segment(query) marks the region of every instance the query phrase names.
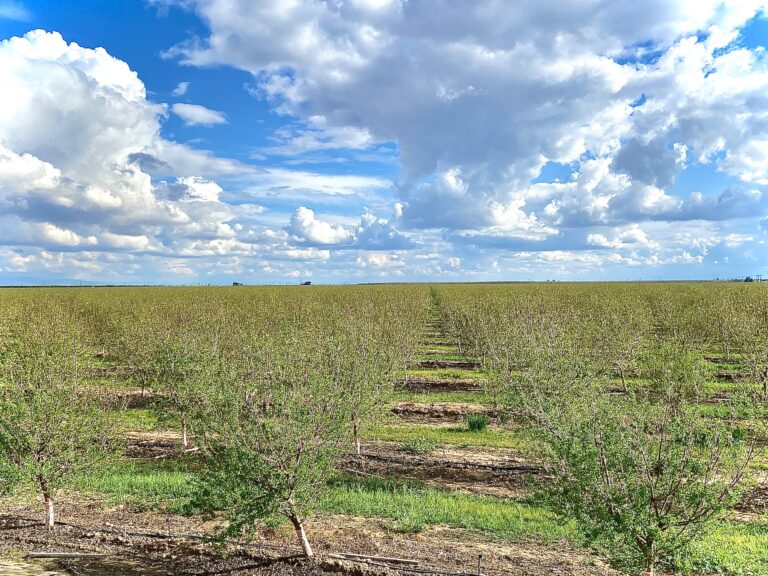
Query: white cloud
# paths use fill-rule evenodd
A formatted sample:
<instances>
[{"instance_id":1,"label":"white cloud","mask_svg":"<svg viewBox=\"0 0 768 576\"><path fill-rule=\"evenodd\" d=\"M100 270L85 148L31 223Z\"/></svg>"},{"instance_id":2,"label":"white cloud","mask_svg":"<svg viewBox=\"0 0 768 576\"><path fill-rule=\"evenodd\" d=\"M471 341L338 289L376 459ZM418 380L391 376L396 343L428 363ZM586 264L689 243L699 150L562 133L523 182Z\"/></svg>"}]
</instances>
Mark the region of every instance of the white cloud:
<instances>
[{"instance_id":1,"label":"white cloud","mask_svg":"<svg viewBox=\"0 0 768 576\"><path fill-rule=\"evenodd\" d=\"M134 236L136 235L117 234L106 232L99 237L99 243L104 247L108 247L115 250L144 251L150 249L152 242L147 236L143 235Z\"/></svg>"},{"instance_id":2,"label":"white cloud","mask_svg":"<svg viewBox=\"0 0 768 576\"><path fill-rule=\"evenodd\" d=\"M728 248L732 248L740 246L745 243L750 242L754 240L754 236L746 234L735 233L731 233L724 236L722 241Z\"/></svg>"},{"instance_id":3,"label":"white cloud","mask_svg":"<svg viewBox=\"0 0 768 576\"><path fill-rule=\"evenodd\" d=\"M209 254L216 239L229 239L234 233L228 223L236 216L230 206L219 201L222 188L215 182L187 170L207 169L211 171L245 175L254 170L162 138L158 132L166 107L147 101L144 85L127 65L101 49L94 50L66 43L59 34L38 31L0 42L0 143L0 244L78 251L102 251L172 253L177 252L194 253L195 247ZM166 182L153 183L150 173L157 171L175 176ZM99 265L97 260L90 260L89 268Z\"/></svg>"},{"instance_id":4,"label":"white cloud","mask_svg":"<svg viewBox=\"0 0 768 576\"><path fill-rule=\"evenodd\" d=\"M330 250L322 250L312 247L304 249L299 249L295 248L289 249L284 252L287 258L301 260L319 260L326 261L330 259Z\"/></svg>"},{"instance_id":5,"label":"white cloud","mask_svg":"<svg viewBox=\"0 0 768 576\"><path fill-rule=\"evenodd\" d=\"M0 0L0 19L6 19L24 22L30 21L32 18L32 14L22 3L11 0Z\"/></svg>"},{"instance_id":6,"label":"white cloud","mask_svg":"<svg viewBox=\"0 0 768 576\"><path fill-rule=\"evenodd\" d=\"M355 247L368 250L387 249L393 250L398 249L407 249L411 248L415 245L410 239L395 228L388 220L376 217L372 212L365 211L361 217L360 222L355 233Z\"/></svg>"},{"instance_id":7,"label":"white cloud","mask_svg":"<svg viewBox=\"0 0 768 576\"><path fill-rule=\"evenodd\" d=\"M61 172L52 165L26 153L19 155L8 149L0 146L0 199L3 191L10 193L17 191L27 191L37 189L51 189L59 185Z\"/></svg>"},{"instance_id":8,"label":"white cloud","mask_svg":"<svg viewBox=\"0 0 768 576\"><path fill-rule=\"evenodd\" d=\"M228 64L252 72L257 87L253 92L272 103L278 112L297 116L305 122L278 132L269 153L289 155L334 148L359 149L384 140L397 142L404 171L398 188L402 201L401 223L411 228L508 229L510 234L547 237L559 226L684 217L702 209L668 191L678 174L690 162L715 162L718 168L755 185L768 182L768 130L763 120L768 82L764 54L732 45L738 29L767 5L763 0L654 0L644 3L543 0L510 10L504 4L487 0L454 2L441 7L439 16L422 4L405 2L335 3L306 0L277 5L266 1L185 0L182 4L195 10L210 29L210 37L175 46L168 53L194 65ZM577 183L548 183L547 191L530 185L548 162L571 164L580 175ZM541 192L548 194L548 202L538 202Z\"/></svg>"},{"instance_id":9,"label":"white cloud","mask_svg":"<svg viewBox=\"0 0 768 576\"><path fill-rule=\"evenodd\" d=\"M331 245L344 249L353 248L361 250L406 250L415 247L414 243L406 236L397 230L388 220L377 217L369 211L364 211L356 227L339 224L332 224L316 217L313 211L305 207L299 207L293 214L286 230L291 236L293 241L304 244Z\"/></svg>"},{"instance_id":10,"label":"white cloud","mask_svg":"<svg viewBox=\"0 0 768 576\"><path fill-rule=\"evenodd\" d=\"M626 227L614 229L611 239L600 233L588 234L587 239L588 244L600 247L619 249L628 248L636 249L641 248L657 251L662 247L658 243L649 239L645 231L638 224L633 224Z\"/></svg>"},{"instance_id":11,"label":"white cloud","mask_svg":"<svg viewBox=\"0 0 768 576\"><path fill-rule=\"evenodd\" d=\"M191 83L187 81L182 81L184 82L179 82L171 93L175 97L179 97L185 95L187 92Z\"/></svg>"},{"instance_id":12,"label":"white cloud","mask_svg":"<svg viewBox=\"0 0 768 576\"><path fill-rule=\"evenodd\" d=\"M372 268L377 270L394 269L398 269L404 267L405 265L400 256L396 254L392 254L381 252L372 252L362 254L357 257L357 265L363 268Z\"/></svg>"},{"instance_id":13,"label":"white cloud","mask_svg":"<svg viewBox=\"0 0 768 576\"><path fill-rule=\"evenodd\" d=\"M105 51L66 43L59 35L37 31L0 43L0 268L94 271L174 278L178 273L307 275L325 270L331 278L357 266L359 277L399 272L421 276L534 274L537 269L558 272L637 268L696 267L706 262L754 262L767 264L759 222L767 216L768 154L768 59L764 50L741 47L737 30L766 4L757 0L651 0L645 3L544 0L510 8L494 0L455 0L436 12L424 3L386 0L268 2L264 0L155 0L154 4L179 4L198 13L211 33L171 49L169 53L193 65L230 65L253 73L249 90L271 106L281 124L264 147L252 149L255 166L163 138L159 127L173 113L192 126L227 122L224 113L186 102L168 105L152 101L137 73ZM182 81L169 95L186 99L190 83ZM298 163L316 166L306 170L287 169Z\"/></svg>"},{"instance_id":14,"label":"white cloud","mask_svg":"<svg viewBox=\"0 0 768 576\"><path fill-rule=\"evenodd\" d=\"M322 245L335 245L348 243L352 241L353 237L352 231L340 225L335 225L317 218L312 210L304 207L298 207L292 217L290 223L287 229L297 241L314 243Z\"/></svg>"},{"instance_id":15,"label":"white cloud","mask_svg":"<svg viewBox=\"0 0 768 576\"><path fill-rule=\"evenodd\" d=\"M199 177L190 177L186 178L179 178L178 182L184 189L182 199L192 201L218 202L223 189L215 182Z\"/></svg>"},{"instance_id":16,"label":"white cloud","mask_svg":"<svg viewBox=\"0 0 768 576\"><path fill-rule=\"evenodd\" d=\"M392 185L391 181L383 178L359 175L333 174L327 174L277 168L268 168L248 178L248 184L245 191L252 196L260 198L278 197L282 199L309 199L324 195L331 197L363 197L370 193L389 189Z\"/></svg>"},{"instance_id":17,"label":"white cloud","mask_svg":"<svg viewBox=\"0 0 768 576\"><path fill-rule=\"evenodd\" d=\"M200 105L183 103L174 103L171 108L174 114L180 117L187 126L195 126L199 125L206 126L210 126L222 124L226 124L227 120L224 113L210 109Z\"/></svg>"},{"instance_id":18,"label":"white cloud","mask_svg":"<svg viewBox=\"0 0 768 576\"><path fill-rule=\"evenodd\" d=\"M188 264L188 263L182 260L169 260L166 264L166 270L170 273L175 275L186 276L194 276L195 272Z\"/></svg>"},{"instance_id":19,"label":"white cloud","mask_svg":"<svg viewBox=\"0 0 768 576\"><path fill-rule=\"evenodd\" d=\"M374 142L368 130L349 126L334 127L328 126L327 119L323 116L311 116L305 125L297 126L286 126L279 129L272 135L275 145L261 149L260 152L273 155L290 156L325 150L345 149L362 150L371 146Z\"/></svg>"}]
</instances>

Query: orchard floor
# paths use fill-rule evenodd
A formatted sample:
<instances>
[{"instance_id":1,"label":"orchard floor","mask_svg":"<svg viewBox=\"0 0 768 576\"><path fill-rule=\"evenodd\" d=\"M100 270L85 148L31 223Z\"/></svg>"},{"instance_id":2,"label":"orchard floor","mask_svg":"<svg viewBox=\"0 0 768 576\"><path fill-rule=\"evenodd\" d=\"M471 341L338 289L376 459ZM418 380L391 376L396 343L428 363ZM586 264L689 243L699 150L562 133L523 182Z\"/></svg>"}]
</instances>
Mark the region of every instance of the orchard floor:
<instances>
[{"instance_id":1,"label":"orchard floor","mask_svg":"<svg viewBox=\"0 0 768 576\"><path fill-rule=\"evenodd\" d=\"M563 545L541 545L533 543L493 543L464 530L435 527L416 534L400 534L390 530L386 521L343 516L322 516L308 522L308 531L312 536L319 562L311 564L300 558L290 530L266 531L249 546L232 545L223 553L213 545L189 536L206 534L217 524L216 520L204 521L200 518L118 509L106 510L96 501L68 505L62 510L61 525L52 531L45 530L38 520L39 510L28 507L17 507L0 516L0 556L17 557L30 551L49 551L103 553L117 568L111 568L103 561L67 561L60 564L71 569L71 573L92 576L132 575L295 574L316 574L336 572L362 573L386 573L385 568L336 560L329 556L334 553L349 553L406 558L420 561L419 567L450 573L476 573L478 556L482 554L481 569L484 574L546 575L559 574L590 575L606 575L615 573L593 557Z\"/></svg>"},{"instance_id":2,"label":"orchard floor","mask_svg":"<svg viewBox=\"0 0 768 576\"><path fill-rule=\"evenodd\" d=\"M319 562L309 563L300 557L294 534L288 527L264 531L249 545L230 545L223 551L202 538L213 533L224 519L172 513L189 464L197 455L181 453L179 432L151 418L152 396L126 384L116 372L113 382L121 382L126 401L125 452L117 478L138 481L118 486L96 478L89 491L61 494L58 518L62 524L50 532L41 527L42 503L21 505L0 502L0 557L16 559L31 551L75 551L106 554L106 561L66 561L59 566L75 576L244 575L316 575L336 573L421 575L417 569L456 576L476 574L478 558L481 554L481 572L487 576L615 575L602 559L558 536L556 520L537 530L549 536L541 541L528 535L536 533L537 527L520 528L526 535L513 534L497 521L496 510L521 503L520 523L541 521L536 510L526 512L529 479L544 480L540 464L531 454L531 438L511 423L502 422L486 389L486 375L448 340L435 316L425 328L424 356L415 361L387 418L380 418L364 438L362 458L350 455L341 462L342 472L358 478L413 483L439 492L411 498L408 493L362 495L356 505L370 512L364 517L340 514L364 514L342 500L355 491L337 490L338 501L306 522ZM735 524L735 536L712 540L711 548L728 548L729 559L743 556L748 547L754 548L755 561L744 566L768 566L768 557L757 549L768 541L768 528L755 535ZM420 561L414 571L393 571L377 565L340 561L331 556L339 552L402 558ZM768 506L768 484L761 484L733 519L763 527ZM138 488L147 464L166 485L149 500ZM409 530L407 522L408 503L435 507L425 512L418 529ZM465 417L470 414L487 416L488 428L479 432L468 431ZM8 575L33 576L47 573L38 563L32 569L8 571ZM488 515L487 524L463 521L474 511ZM750 573L737 566L731 573ZM381 516L389 503L390 517ZM436 522L449 517L451 525ZM399 508L391 502L401 496ZM475 526L474 531L456 526ZM6 576L0 561L0 576Z\"/></svg>"}]
</instances>

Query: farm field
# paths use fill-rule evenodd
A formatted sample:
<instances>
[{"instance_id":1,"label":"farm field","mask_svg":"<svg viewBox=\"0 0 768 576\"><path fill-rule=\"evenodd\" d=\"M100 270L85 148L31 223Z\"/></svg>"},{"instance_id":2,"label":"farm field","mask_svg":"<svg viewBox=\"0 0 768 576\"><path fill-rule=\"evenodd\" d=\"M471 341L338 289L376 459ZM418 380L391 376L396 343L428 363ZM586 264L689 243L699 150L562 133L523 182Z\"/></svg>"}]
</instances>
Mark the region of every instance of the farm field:
<instances>
[{"instance_id":1,"label":"farm field","mask_svg":"<svg viewBox=\"0 0 768 576\"><path fill-rule=\"evenodd\" d=\"M336 571L460 574L606 574L647 572L748 575L768 572L768 434L768 286L761 284L620 284L408 285L339 287L39 289L0 290L0 554L13 558L33 549L103 553L126 564L114 569L97 560L65 560L77 573L304 574Z\"/></svg>"}]
</instances>

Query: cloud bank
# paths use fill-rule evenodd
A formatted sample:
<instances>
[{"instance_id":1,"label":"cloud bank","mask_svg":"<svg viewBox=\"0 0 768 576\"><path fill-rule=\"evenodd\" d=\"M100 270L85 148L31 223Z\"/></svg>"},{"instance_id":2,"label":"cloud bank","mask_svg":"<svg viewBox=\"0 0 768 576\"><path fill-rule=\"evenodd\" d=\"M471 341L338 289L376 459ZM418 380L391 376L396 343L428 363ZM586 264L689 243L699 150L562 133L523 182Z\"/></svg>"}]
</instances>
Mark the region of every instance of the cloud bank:
<instances>
[{"instance_id":1,"label":"cloud bank","mask_svg":"<svg viewBox=\"0 0 768 576\"><path fill-rule=\"evenodd\" d=\"M768 265L765 222L768 215L768 56L763 48L746 45L742 32L767 9L763 0L651 0L645 3L543 0L515 7L493 0L454 0L436 9L424 3L401 0L300 1L214 0L154 0L154 5L192 11L207 26L207 34L167 48L166 56L187 67L228 66L250 73L249 94L269 105L279 120L268 146L253 150L252 161L231 159L163 135L163 124L175 114L190 128L227 127L232 112L183 102L154 102L136 73L102 48L83 48L54 33L35 31L0 43L0 131L0 266L6 271L44 269L113 270L144 275L248 276L259 279L320 274L327 280L356 277L452 278L615 277L633 272L683 277L760 270ZM169 95L186 98L190 84L182 81ZM398 170L384 174L379 166L395 162ZM314 162L318 170L292 168Z\"/></svg>"}]
</instances>

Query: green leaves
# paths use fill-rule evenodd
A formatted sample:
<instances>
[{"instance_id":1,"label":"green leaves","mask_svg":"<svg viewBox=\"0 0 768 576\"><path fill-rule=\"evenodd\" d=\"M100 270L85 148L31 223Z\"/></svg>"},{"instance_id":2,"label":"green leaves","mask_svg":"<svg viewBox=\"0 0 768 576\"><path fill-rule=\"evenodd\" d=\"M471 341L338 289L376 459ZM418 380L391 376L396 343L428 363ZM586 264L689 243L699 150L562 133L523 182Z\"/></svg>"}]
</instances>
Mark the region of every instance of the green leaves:
<instances>
[{"instance_id":1,"label":"green leaves","mask_svg":"<svg viewBox=\"0 0 768 576\"><path fill-rule=\"evenodd\" d=\"M456 339L468 343L490 373L495 395L503 401L509 416L537 431L552 479L545 484L546 500L565 517L576 519L586 539L620 567L634 571L660 566L673 567L710 529L713 521L738 499L757 434L764 433L754 385L761 385L761 368L768 365L766 332L768 309L765 293L731 285L700 285L606 284L598 285L474 286L440 286L435 296ZM733 386L718 389L718 405L704 404L713 389L714 372L711 358L722 354L738 370ZM717 419L705 418L708 413L717 413Z\"/></svg>"},{"instance_id":2,"label":"green leaves","mask_svg":"<svg viewBox=\"0 0 768 576\"><path fill-rule=\"evenodd\" d=\"M5 483L26 486L51 495L71 476L101 458L110 447L112 419L108 409L111 398L97 389L87 387L80 378L81 367L85 354L83 334L73 316L72 308L62 301L47 306L32 302L16 320L14 340L8 348L2 367L2 379L5 383L0 389L0 475Z\"/></svg>"},{"instance_id":3,"label":"green leaves","mask_svg":"<svg viewBox=\"0 0 768 576\"><path fill-rule=\"evenodd\" d=\"M230 335L237 344L205 360L206 369L195 375L194 391L187 406L198 444L203 448L205 466L197 486L196 506L227 510L229 523L225 536L249 535L276 514L289 518L297 527L322 497L339 456L352 448L351 437L383 406L393 387L393 374L413 337L405 333L408 308L392 310L391 289L370 293L369 298L340 300L330 307L325 300L290 303L289 316L276 323L240 333L236 338Z\"/></svg>"}]
</instances>

